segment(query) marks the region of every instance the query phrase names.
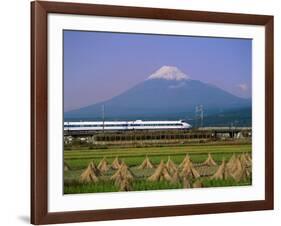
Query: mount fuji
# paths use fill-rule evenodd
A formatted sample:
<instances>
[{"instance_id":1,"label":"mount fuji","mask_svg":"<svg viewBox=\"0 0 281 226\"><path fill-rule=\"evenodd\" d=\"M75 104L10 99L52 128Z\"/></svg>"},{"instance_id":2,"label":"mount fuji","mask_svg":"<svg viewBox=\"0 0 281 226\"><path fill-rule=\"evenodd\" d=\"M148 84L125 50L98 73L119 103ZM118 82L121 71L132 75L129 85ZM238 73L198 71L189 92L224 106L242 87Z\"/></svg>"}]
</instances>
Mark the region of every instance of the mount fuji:
<instances>
[{"instance_id":1,"label":"mount fuji","mask_svg":"<svg viewBox=\"0 0 281 226\"><path fill-rule=\"evenodd\" d=\"M81 120L86 119L101 120L102 116L102 107L105 106L105 116L106 120L135 120L140 119L144 120L159 119L167 120L176 119L184 119L193 118L196 105L203 105L204 109L204 113L211 114L220 114L224 112L234 111L238 109L251 108L251 100L238 97L216 86L192 79L187 75L176 67L172 66L163 66L151 75L145 80L132 88L106 101L64 113L65 119L77 119Z\"/></svg>"}]
</instances>

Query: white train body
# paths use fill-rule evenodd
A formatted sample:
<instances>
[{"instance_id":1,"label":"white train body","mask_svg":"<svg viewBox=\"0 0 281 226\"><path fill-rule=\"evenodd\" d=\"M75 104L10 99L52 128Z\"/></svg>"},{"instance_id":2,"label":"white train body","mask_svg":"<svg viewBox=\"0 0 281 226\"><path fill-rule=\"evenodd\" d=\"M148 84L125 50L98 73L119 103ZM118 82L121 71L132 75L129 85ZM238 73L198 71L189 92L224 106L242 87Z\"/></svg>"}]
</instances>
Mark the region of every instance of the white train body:
<instances>
[{"instance_id":1,"label":"white train body","mask_svg":"<svg viewBox=\"0 0 281 226\"><path fill-rule=\"evenodd\" d=\"M126 130L158 130L181 129L190 129L191 125L182 120L176 121L147 121L137 120L135 121L92 121L70 122L64 122L64 130L67 131L104 131L102 130L110 131L115 130L119 131Z\"/></svg>"}]
</instances>

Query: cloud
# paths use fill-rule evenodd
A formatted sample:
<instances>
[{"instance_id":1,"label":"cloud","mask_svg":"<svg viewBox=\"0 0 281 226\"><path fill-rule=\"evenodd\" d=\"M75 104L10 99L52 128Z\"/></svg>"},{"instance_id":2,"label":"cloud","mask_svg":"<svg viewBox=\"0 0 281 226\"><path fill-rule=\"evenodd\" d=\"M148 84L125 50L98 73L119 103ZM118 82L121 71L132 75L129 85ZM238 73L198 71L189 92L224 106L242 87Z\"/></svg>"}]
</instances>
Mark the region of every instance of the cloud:
<instances>
[{"instance_id":1,"label":"cloud","mask_svg":"<svg viewBox=\"0 0 281 226\"><path fill-rule=\"evenodd\" d=\"M245 92L249 89L248 88L247 84L243 83L241 84L239 84L237 85L240 91Z\"/></svg>"}]
</instances>

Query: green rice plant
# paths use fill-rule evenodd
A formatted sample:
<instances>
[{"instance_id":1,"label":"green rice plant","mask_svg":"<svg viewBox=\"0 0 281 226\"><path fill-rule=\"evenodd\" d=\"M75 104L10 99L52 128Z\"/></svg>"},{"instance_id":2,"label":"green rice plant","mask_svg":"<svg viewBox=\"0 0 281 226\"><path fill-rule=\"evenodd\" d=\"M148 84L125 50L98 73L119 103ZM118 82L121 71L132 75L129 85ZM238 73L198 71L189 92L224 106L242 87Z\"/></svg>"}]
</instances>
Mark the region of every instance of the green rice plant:
<instances>
[{"instance_id":1,"label":"green rice plant","mask_svg":"<svg viewBox=\"0 0 281 226\"><path fill-rule=\"evenodd\" d=\"M157 181L153 182L145 180L138 180L133 182L133 190L136 191L154 190L171 189L177 189L182 188L182 187L181 183L173 184L167 181Z\"/></svg>"},{"instance_id":2,"label":"green rice plant","mask_svg":"<svg viewBox=\"0 0 281 226\"><path fill-rule=\"evenodd\" d=\"M69 194L86 193L90 193L109 192L117 192L118 190L118 189L114 184L112 181L101 181L97 183L80 183L77 181L69 181L68 183L64 183L64 194Z\"/></svg>"},{"instance_id":3,"label":"green rice plant","mask_svg":"<svg viewBox=\"0 0 281 226\"><path fill-rule=\"evenodd\" d=\"M246 186L251 185L251 179L248 179L243 181L237 182L233 179L230 178L226 180L207 179L202 180L202 182L204 187L220 187L237 186Z\"/></svg>"}]
</instances>

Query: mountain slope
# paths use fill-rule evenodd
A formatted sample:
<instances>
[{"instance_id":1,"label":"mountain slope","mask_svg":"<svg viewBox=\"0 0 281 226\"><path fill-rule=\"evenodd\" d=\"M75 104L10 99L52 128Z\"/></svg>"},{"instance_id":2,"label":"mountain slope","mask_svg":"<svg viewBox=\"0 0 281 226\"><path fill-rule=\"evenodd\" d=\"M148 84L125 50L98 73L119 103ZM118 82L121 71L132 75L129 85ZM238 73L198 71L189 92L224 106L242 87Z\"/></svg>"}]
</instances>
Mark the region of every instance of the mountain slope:
<instances>
[{"instance_id":1,"label":"mountain slope","mask_svg":"<svg viewBox=\"0 0 281 226\"><path fill-rule=\"evenodd\" d=\"M185 117L189 115L194 115L194 110L196 105L201 104L204 106L204 111L210 113L222 112L231 109L247 107L251 106L251 101L237 97L217 87L202 82L197 80L193 80L174 67L164 66L154 73L148 79L132 88L109 100L86 107L65 113L65 118L86 118L101 119L101 111L103 104L105 107L105 115L107 119L114 119L118 120L123 119L149 119L153 118L166 119L176 119Z\"/></svg>"}]
</instances>

